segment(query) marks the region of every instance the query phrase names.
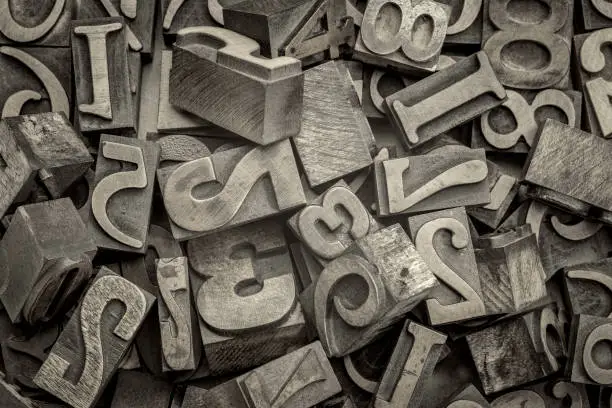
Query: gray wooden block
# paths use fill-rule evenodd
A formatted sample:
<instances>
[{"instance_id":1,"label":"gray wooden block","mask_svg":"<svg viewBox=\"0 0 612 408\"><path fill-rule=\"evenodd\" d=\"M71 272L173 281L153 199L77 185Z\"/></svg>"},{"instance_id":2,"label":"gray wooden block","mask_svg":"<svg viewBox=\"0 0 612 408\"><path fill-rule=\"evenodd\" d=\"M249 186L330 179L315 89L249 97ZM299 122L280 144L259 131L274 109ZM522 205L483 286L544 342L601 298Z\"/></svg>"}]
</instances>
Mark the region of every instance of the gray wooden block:
<instances>
[{"instance_id":1,"label":"gray wooden block","mask_svg":"<svg viewBox=\"0 0 612 408\"><path fill-rule=\"evenodd\" d=\"M460 0L438 0L439 3L449 5L451 9L446 37L444 41L446 45L480 45L482 40L483 0L476 0L468 2Z\"/></svg>"},{"instance_id":2,"label":"gray wooden block","mask_svg":"<svg viewBox=\"0 0 612 408\"><path fill-rule=\"evenodd\" d=\"M170 403L173 389L172 384L156 378L150 374L136 371L121 371L117 377L117 383L111 406L114 408L133 408L137 407L158 408L168 408Z\"/></svg>"},{"instance_id":3,"label":"gray wooden block","mask_svg":"<svg viewBox=\"0 0 612 408\"><path fill-rule=\"evenodd\" d=\"M589 408L589 399L584 385L561 380L549 380L498 396L491 403L492 408L518 407L521 406L532 407L561 408L566 407L568 403L572 406L583 408Z\"/></svg>"},{"instance_id":4,"label":"gray wooden block","mask_svg":"<svg viewBox=\"0 0 612 408\"><path fill-rule=\"evenodd\" d=\"M612 319L581 314L573 317L570 338L570 356L566 368L566 374L572 382L597 385L606 387L612 385L612 373L607 363L609 360L609 345L612 340Z\"/></svg>"},{"instance_id":5,"label":"gray wooden block","mask_svg":"<svg viewBox=\"0 0 612 408\"><path fill-rule=\"evenodd\" d=\"M612 27L612 8L605 0L577 0L581 6L583 24L586 31L590 31L599 29Z\"/></svg>"},{"instance_id":6,"label":"gray wooden block","mask_svg":"<svg viewBox=\"0 0 612 408\"><path fill-rule=\"evenodd\" d=\"M578 264L564 268L563 275L564 288L569 307L573 315L584 314L595 316L608 318L612 317L612 258L607 258L598 261Z\"/></svg>"},{"instance_id":7,"label":"gray wooden block","mask_svg":"<svg viewBox=\"0 0 612 408\"><path fill-rule=\"evenodd\" d=\"M0 11L0 44L19 47L26 46L65 47L70 46L70 23L73 18L76 5L74 0L55 0L43 3L17 2L4 2Z\"/></svg>"}]
</instances>

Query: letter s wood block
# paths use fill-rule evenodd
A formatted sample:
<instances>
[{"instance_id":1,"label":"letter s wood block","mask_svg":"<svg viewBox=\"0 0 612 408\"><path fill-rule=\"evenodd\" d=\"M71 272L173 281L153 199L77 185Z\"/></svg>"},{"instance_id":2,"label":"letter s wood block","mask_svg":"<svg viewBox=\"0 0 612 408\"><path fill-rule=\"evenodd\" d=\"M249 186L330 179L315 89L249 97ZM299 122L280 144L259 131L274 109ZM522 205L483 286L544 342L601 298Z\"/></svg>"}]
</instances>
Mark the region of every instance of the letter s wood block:
<instances>
[{"instance_id":1,"label":"letter s wood block","mask_svg":"<svg viewBox=\"0 0 612 408\"><path fill-rule=\"evenodd\" d=\"M89 408L93 407L116 370L127 351L144 319L149 312L154 300L154 296L103 267L85 294L77 309L69 321L34 379L36 384L75 408Z\"/></svg>"},{"instance_id":2,"label":"letter s wood block","mask_svg":"<svg viewBox=\"0 0 612 408\"><path fill-rule=\"evenodd\" d=\"M95 256L97 249L77 211L68 198L18 207L9 227L0 244L0 298L13 322L23 321L32 325L46 321L66 311L92 273L91 259Z\"/></svg>"},{"instance_id":3,"label":"letter s wood block","mask_svg":"<svg viewBox=\"0 0 612 408\"><path fill-rule=\"evenodd\" d=\"M227 29L215 27L193 27L180 30L173 51L172 68L170 72L170 102L179 108L196 115L258 144L265 145L299 134L301 120L304 80L300 61L290 57L280 57L269 59L259 56L259 45L256 41Z\"/></svg>"},{"instance_id":4,"label":"letter s wood block","mask_svg":"<svg viewBox=\"0 0 612 408\"><path fill-rule=\"evenodd\" d=\"M68 47L70 43L70 23L73 18L73 11L75 7L75 0L48 0L32 2L25 0L0 0L0 45L9 45L19 47L41 46L50 47Z\"/></svg>"}]
</instances>

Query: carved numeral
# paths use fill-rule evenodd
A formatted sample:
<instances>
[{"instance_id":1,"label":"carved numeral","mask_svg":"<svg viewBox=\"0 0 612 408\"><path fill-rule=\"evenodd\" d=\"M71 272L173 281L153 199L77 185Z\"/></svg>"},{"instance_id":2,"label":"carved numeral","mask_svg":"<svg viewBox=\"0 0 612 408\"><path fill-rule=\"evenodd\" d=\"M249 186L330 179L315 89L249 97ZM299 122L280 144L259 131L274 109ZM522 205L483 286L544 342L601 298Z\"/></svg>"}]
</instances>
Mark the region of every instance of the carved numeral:
<instances>
[{"instance_id":1,"label":"carved numeral","mask_svg":"<svg viewBox=\"0 0 612 408\"><path fill-rule=\"evenodd\" d=\"M582 357L584 368L589 377L596 383L603 385L612 385L612 369L602 365L593 357L594 349L598 343L605 342L612 343L612 321L598 326L592 329L590 333L586 337Z\"/></svg>"},{"instance_id":2,"label":"carved numeral","mask_svg":"<svg viewBox=\"0 0 612 408\"><path fill-rule=\"evenodd\" d=\"M568 363L567 371L570 375L571 381L575 383L592 384L606 387L612 385L612 369L607 362L610 354L609 346L612 341L612 319L583 314L573 316L572 323L570 344L574 347L570 351L570 359Z\"/></svg>"},{"instance_id":3,"label":"carved numeral","mask_svg":"<svg viewBox=\"0 0 612 408\"><path fill-rule=\"evenodd\" d=\"M482 8L483 0L474 0L472 1L463 1L461 12L458 18L453 24L448 26L447 33L449 35L453 35L461 33L468 29L474 23L478 16Z\"/></svg>"},{"instance_id":4,"label":"carved numeral","mask_svg":"<svg viewBox=\"0 0 612 408\"><path fill-rule=\"evenodd\" d=\"M11 0L0 0L0 32L5 36L11 40L20 43L26 43L35 41L40 39L52 30L60 18L66 4L66 0L55 0L53 7L45 19L36 26L30 27L19 24L13 17L11 10Z\"/></svg>"},{"instance_id":5,"label":"carved numeral","mask_svg":"<svg viewBox=\"0 0 612 408\"><path fill-rule=\"evenodd\" d=\"M48 358L41 367L34 380L36 384L77 408L88 408L93 406L99 395L117 367L151 306L150 295L128 281L107 271L96 280L88 290L79 308L51 351ZM75 382L64 377L72 365L67 358L77 362L80 358L84 360L83 369ZM106 309L115 301L122 303L125 310L121 315L117 310L113 312ZM109 329L109 319L118 321L110 333L102 332L103 328ZM83 345L81 347L77 336L82 336ZM107 346L102 346L103 337ZM82 356L75 355L75 350Z\"/></svg>"}]
</instances>

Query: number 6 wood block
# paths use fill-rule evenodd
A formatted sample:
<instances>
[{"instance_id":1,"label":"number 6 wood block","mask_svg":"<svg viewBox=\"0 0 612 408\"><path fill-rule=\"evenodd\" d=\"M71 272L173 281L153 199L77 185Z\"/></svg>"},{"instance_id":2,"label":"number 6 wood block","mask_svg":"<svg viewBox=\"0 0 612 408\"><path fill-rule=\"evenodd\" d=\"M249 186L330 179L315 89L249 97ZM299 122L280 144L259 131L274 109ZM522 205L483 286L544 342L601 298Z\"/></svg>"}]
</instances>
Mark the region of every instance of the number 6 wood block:
<instances>
[{"instance_id":1,"label":"number 6 wood block","mask_svg":"<svg viewBox=\"0 0 612 408\"><path fill-rule=\"evenodd\" d=\"M103 267L85 294L81 302L62 332L34 379L35 384L76 408L88 408L93 407L121 362L154 301L154 296L134 284Z\"/></svg>"},{"instance_id":2,"label":"number 6 wood block","mask_svg":"<svg viewBox=\"0 0 612 408\"><path fill-rule=\"evenodd\" d=\"M178 34L173 53L172 68L170 72L170 102L176 106L261 145L266 145L298 134L301 123L304 80L300 61L290 57L264 58L258 55L260 48L256 41L227 29L215 27L194 27L181 30Z\"/></svg>"}]
</instances>

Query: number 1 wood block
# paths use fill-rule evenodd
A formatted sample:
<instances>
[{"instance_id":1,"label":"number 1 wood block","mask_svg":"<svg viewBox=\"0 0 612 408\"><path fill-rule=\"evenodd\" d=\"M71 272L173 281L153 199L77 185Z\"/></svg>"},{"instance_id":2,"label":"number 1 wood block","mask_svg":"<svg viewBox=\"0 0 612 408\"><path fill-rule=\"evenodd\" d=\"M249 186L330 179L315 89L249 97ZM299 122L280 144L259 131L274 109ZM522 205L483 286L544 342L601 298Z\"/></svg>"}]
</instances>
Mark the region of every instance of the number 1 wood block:
<instances>
[{"instance_id":1,"label":"number 1 wood block","mask_svg":"<svg viewBox=\"0 0 612 408\"><path fill-rule=\"evenodd\" d=\"M132 283L103 267L87 291L34 379L36 384L75 408L89 408L93 407L117 369L133 340L137 331L150 310L154 300L153 296Z\"/></svg>"},{"instance_id":2,"label":"number 1 wood block","mask_svg":"<svg viewBox=\"0 0 612 408\"><path fill-rule=\"evenodd\" d=\"M76 97L79 126L82 132L109 131L124 131L135 130L135 119L128 64L128 50L126 40L126 26L123 19L119 17L72 21L72 41L73 63L75 75Z\"/></svg>"}]
</instances>

